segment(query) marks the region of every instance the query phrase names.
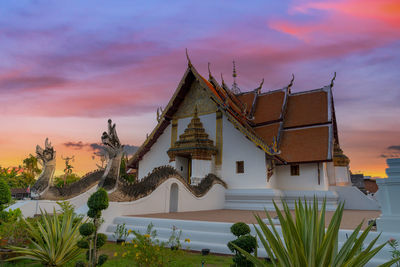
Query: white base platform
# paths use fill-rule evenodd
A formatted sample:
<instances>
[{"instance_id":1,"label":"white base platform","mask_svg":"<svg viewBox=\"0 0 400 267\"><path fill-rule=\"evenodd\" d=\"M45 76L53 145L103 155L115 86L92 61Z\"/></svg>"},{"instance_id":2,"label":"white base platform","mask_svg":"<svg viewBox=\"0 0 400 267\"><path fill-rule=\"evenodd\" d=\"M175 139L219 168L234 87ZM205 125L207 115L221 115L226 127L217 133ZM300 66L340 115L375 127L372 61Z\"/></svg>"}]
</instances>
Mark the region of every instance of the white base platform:
<instances>
[{"instance_id":1,"label":"white base platform","mask_svg":"<svg viewBox=\"0 0 400 267\"><path fill-rule=\"evenodd\" d=\"M327 210L334 210L337 208L338 196L336 192L332 191L292 191L286 190L286 191L274 189L230 189L225 191L225 204L224 209L256 210L274 210L273 201L279 206L281 207L281 200L285 201L291 209L294 208L295 201L307 199L308 201L312 201L316 196L319 201L326 198L327 204L326 206Z\"/></svg>"}]
</instances>

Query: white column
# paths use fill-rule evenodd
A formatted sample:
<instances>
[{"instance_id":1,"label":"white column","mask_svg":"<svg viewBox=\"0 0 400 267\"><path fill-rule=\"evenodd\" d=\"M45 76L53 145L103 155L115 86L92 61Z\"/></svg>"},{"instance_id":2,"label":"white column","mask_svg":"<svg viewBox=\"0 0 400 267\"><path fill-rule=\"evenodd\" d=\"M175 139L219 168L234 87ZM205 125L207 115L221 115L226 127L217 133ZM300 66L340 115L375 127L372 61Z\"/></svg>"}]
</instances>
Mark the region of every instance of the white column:
<instances>
[{"instance_id":1,"label":"white column","mask_svg":"<svg viewBox=\"0 0 400 267\"><path fill-rule=\"evenodd\" d=\"M378 231L391 232L398 232L400 228L400 162L400 158L393 158L391 159L387 159L388 168L386 170L388 177L387 179L377 179L377 182L379 189L377 193L377 197L381 207L382 214L377 220L377 225Z\"/></svg>"}]
</instances>

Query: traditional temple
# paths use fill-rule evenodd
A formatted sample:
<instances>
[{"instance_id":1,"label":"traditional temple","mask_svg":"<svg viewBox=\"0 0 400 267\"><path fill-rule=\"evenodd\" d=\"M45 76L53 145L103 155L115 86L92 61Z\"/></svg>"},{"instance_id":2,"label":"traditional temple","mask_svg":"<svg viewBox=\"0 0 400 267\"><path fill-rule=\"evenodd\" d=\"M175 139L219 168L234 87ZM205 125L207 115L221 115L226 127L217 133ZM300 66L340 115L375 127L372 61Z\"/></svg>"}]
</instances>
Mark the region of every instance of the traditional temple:
<instances>
[{"instance_id":1,"label":"traditional temple","mask_svg":"<svg viewBox=\"0 0 400 267\"><path fill-rule=\"evenodd\" d=\"M234 82L231 88L226 85L223 78L221 84L213 77L210 70L208 80L200 75L188 59L188 67L175 92L164 110L157 114L157 125L130 161L129 166L137 171L139 181L155 168L165 165L171 165L191 184L197 184L209 173L214 174L226 182L228 189L260 189L265 188L283 190L311 190L328 191L330 186L338 185L343 186L349 185L349 160L343 153L340 147L332 90L334 80L328 85L318 89L295 93L291 91L293 80L284 89L262 92L263 81L256 89L242 93L236 83L236 72L234 67Z\"/></svg>"}]
</instances>

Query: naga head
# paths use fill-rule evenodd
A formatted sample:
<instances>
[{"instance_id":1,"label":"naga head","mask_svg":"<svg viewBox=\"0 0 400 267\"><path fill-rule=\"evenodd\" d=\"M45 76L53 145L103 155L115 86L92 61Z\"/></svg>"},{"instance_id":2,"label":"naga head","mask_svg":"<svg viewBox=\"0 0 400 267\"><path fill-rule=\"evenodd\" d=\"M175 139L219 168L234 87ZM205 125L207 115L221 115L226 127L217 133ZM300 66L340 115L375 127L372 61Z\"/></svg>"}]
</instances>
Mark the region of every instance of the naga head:
<instances>
[{"instance_id":1,"label":"naga head","mask_svg":"<svg viewBox=\"0 0 400 267\"><path fill-rule=\"evenodd\" d=\"M51 144L48 140L48 138L46 138L45 143L45 147L44 149L38 145L36 147L36 152L37 158L41 160L43 164L55 159L55 151Z\"/></svg>"}]
</instances>

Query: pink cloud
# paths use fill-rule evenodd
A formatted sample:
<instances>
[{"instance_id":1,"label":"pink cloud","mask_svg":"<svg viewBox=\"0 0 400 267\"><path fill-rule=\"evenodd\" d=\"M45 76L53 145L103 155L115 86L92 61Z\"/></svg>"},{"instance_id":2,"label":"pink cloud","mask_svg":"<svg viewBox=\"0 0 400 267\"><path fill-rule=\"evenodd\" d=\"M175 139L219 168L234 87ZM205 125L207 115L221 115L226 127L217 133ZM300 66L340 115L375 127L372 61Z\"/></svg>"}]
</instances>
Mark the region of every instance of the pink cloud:
<instances>
[{"instance_id":1,"label":"pink cloud","mask_svg":"<svg viewBox=\"0 0 400 267\"><path fill-rule=\"evenodd\" d=\"M398 29L400 26L400 3L396 0L383 0L379 1L369 0L346 0L348 1L302 2L291 7L289 11L290 14L323 12L323 16L317 21L311 21L303 22L292 19L276 19L268 22L269 27L273 29L293 36L301 40L308 42L337 42L346 39L355 39L359 38L363 39L378 40L380 44L397 39L400 35Z\"/></svg>"}]
</instances>

